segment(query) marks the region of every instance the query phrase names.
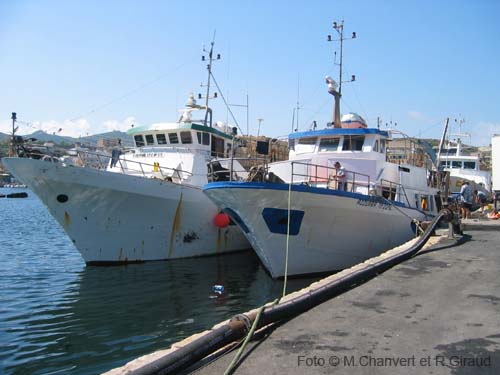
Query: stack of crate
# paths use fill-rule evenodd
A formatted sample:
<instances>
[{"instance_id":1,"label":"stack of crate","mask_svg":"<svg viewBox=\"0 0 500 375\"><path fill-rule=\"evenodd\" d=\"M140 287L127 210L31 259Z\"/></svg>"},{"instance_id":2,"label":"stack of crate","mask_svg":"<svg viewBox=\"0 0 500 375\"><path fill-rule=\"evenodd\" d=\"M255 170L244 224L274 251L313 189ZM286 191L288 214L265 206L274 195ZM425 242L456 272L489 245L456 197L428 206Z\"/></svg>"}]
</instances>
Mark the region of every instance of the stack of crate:
<instances>
[{"instance_id":1,"label":"stack of crate","mask_svg":"<svg viewBox=\"0 0 500 375\"><path fill-rule=\"evenodd\" d=\"M249 135L247 136L239 136L237 143L240 146L235 149L235 157L240 158L252 157L267 158L269 162L288 160L288 142L283 140L261 136L255 136ZM260 154L256 152L257 142L264 142L269 144L269 154L267 155Z\"/></svg>"}]
</instances>

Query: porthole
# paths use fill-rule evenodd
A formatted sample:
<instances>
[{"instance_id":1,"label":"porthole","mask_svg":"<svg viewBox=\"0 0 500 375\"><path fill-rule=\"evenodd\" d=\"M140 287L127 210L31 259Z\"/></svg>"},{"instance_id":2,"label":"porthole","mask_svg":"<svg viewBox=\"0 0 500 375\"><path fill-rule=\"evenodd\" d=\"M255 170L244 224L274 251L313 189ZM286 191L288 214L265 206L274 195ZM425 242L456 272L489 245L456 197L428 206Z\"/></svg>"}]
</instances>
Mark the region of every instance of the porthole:
<instances>
[{"instance_id":1,"label":"porthole","mask_svg":"<svg viewBox=\"0 0 500 375\"><path fill-rule=\"evenodd\" d=\"M63 203L67 202L69 198L68 197L67 195L63 194L58 194L56 198L58 202Z\"/></svg>"}]
</instances>

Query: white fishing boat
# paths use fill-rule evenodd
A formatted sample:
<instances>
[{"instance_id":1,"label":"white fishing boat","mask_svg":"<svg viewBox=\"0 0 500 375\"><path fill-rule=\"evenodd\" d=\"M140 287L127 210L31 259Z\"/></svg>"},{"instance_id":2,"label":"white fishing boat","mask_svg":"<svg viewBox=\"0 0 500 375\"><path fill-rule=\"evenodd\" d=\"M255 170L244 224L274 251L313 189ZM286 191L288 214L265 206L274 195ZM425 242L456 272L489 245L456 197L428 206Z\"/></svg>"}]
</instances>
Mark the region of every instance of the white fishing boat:
<instances>
[{"instance_id":1,"label":"white fishing boat","mask_svg":"<svg viewBox=\"0 0 500 375\"><path fill-rule=\"evenodd\" d=\"M464 134L459 131L458 137L455 142L449 140L443 148L438 150L439 168L450 173L450 193L459 194L463 180L468 180L474 190L480 190L489 194L491 191L491 172L489 171L480 169L480 159L479 155L474 155L466 154L463 150L463 146L461 138ZM460 126L464 120L459 120Z\"/></svg>"},{"instance_id":2,"label":"white fishing boat","mask_svg":"<svg viewBox=\"0 0 500 375\"><path fill-rule=\"evenodd\" d=\"M234 134L230 127L212 123L212 114L207 101L204 106L198 105L192 95L177 122L154 124L150 126L133 128L129 132L134 137L135 147L127 152L114 151L112 157L99 155L91 152L79 151L76 163L63 163L54 158L37 159L16 157L5 158L1 161L13 175L28 186L41 200L55 219L59 222L87 264L102 264L170 259L219 254L251 248L239 228L219 213L219 209L203 194L201 186L208 182L207 162L217 159L218 170L228 163L226 158L233 148ZM200 120L192 119L194 113L203 113ZM212 50L210 50L209 77L212 60ZM85 166L88 161L95 167Z\"/></svg>"},{"instance_id":3,"label":"white fishing boat","mask_svg":"<svg viewBox=\"0 0 500 375\"><path fill-rule=\"evenodd\" d=\"M292 276L340 270L363 261L404 242L416 235L418 223L435 215L440 201L437 189L430 187L429 171L423 167L403 162L397 164L388 161L387 146L391 138L390 132L366 127L366 123L359 115L349 114L340 119L340 91L331 78L327 77L329 92L335 96L334 122L329 124L325 129L293 133L288 136L290 152L288 161L272 163L261 173L262 181L231 181L210 183L204 186L204 192L241 227L265 267L273 277Z\"/></svg>"}]
</instances>

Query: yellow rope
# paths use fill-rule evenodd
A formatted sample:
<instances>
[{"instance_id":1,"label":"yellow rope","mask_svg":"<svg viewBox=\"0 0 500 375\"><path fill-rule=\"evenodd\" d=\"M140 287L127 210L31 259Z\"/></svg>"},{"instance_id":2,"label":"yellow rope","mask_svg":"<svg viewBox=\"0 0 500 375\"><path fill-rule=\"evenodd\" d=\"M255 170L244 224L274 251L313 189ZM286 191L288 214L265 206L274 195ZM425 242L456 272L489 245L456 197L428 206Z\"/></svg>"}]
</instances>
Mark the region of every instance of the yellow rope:
<instances>
[{"instance_id":1,"label":"yellow rope","mask_svg":"<svg viewBox=\"0 0 500 375\"><path fill-rule=\"evenodd\" d=\"M240 358L250 339L252 338L262 313L265 308L265 304L259 308L256 317L246 337L238 351L230 364L224 373L224 375L229 375L233 373L234 368L240 359ZM280 299L277 299L272 302L273 305L278 303Z\"/></svg>"},{"instance_id":2,"label":"yellow rope","mask_svg":"<svg viewBox=\"0 0 500 375\"><path fill-rule=\"evenodd\" d=\"M288 185L288 221L286 231L286 240L285 263L285 272L283 286L283 293L282 297L274 300L273 305L278 304L281 298L285 297L286 293L286 285L288 273L288 251L290 236L290 217L292 201L291 199L292 195L292 186L293 172ZM264 310L265 306L261 306L250 329L241 346L231 362L224 373L224 375L228 375L232 374L236 365L240 359L243 352L248 343L253 336L261 315Z\"/></svg>"},{"instance_id":3,"label":"yellow rope","mask_svg":"<svg viewBox=\"0 0 500 375\"><path fill-rule=\"evenodd\" d=\"M235 356L224 373L224 375L229 375L233 373L234 368L238 362L248 342L252 338L263 310L265 309L265 306L261 306L258 311L255 319L243 343ZM293 175L292 171L292 176L290 180L288 192L288 213L287 230L286 245L285 262L284 283L283 288L282 299L286 294L287 279L288 267L289 242L290 232L291 205L291 191ZM273 303L273 305L278 303L280 299L276 299Z\"/></svg>"}]
</instances>

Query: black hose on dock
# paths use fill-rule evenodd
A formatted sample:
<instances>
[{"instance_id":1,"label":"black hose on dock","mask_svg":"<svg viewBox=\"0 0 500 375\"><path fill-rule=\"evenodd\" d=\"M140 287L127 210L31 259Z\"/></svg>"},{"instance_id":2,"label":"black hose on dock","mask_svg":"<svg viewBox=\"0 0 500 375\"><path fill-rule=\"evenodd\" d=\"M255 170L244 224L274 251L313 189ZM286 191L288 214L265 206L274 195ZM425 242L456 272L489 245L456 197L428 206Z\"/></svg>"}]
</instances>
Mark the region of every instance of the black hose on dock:
<instances>
[{"instance_id":1,"label":"black hose on dock","mask_svg":"<svg viewBox=\"0 0 500 375\"><path fill-rule=\"evenodd\" d=\"M359 270L355 270L347 276L332 281L308 293L276 305L266 307L258 322L257 328L261 328L267 325L295 316L308 310L361 284L394 266L412 257L422 248L441 221L452 222L454 215L452 211L446 208L440 211L424 232L412 246L403 252L386 258L375 263L369 264ZM247 332L247 327L242 320L233 318L226 324L212 331L184 346L138 369L126 373L132 375L173 374L187 368L209 355L229 344L244 337ZM252 323L255 319L256 313L246 315Z\"/></svg>"}]
</instances>

